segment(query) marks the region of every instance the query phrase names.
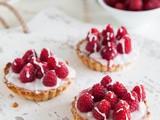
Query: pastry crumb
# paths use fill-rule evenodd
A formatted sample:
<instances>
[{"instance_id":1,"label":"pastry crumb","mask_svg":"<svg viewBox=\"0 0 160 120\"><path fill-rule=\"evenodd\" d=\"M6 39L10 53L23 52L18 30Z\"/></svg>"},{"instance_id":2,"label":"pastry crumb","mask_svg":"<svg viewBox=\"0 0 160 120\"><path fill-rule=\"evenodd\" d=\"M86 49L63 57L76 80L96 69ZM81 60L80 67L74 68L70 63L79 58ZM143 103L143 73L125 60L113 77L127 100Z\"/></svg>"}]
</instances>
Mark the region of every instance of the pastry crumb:
<instances>
[{"instance_id":1,"label":"pastry crumb","mask_svg":"<svg viewBox=\"0 0 160 120\"><path fill-rule=\"evenodd\" d=\"M18 107L18 103L16 102L15 101L12 105L13 108L17 108Z\"/></svg>"},{"instance_id":2,"label":"pastry crumb","mask_svg":"<svg viewBox=\"0 0 160 120\"><path fill-rule=\"evenodd\" d=\"M69 63L70 62L66 61L66 64L69 65Z\"/></svg>"}]
</instances>

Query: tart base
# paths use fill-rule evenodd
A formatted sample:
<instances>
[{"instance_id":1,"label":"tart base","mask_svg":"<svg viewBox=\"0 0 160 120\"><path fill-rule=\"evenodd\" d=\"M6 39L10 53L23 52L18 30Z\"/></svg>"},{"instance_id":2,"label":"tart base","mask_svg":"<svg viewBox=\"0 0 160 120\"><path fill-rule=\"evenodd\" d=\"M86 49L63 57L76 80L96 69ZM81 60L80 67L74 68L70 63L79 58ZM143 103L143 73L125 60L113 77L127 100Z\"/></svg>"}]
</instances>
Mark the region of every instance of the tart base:
<instances>
[{"instance_id":1,"label":"tart base","mask_svg":"<svg viewBox=\"0 0 160 120\"><path fill-rule=\"evenodd\" d=\"M74 120L90 120L86 118L84 118L78 114L78 113L75 106L76 102L76 97L74 97L74 101L72 102L72 106L71 110ZM141 118L141 120L150 120L150 116L151 114L148 107L147 102L148 101L144 101L146 106L147 106L146 115Z\"/></svg>"},{"instance_id":2,"label":"tart base","mask_svg":"<svg viewBox=\"0 0 160 120\"><path fill-rule=\"evenodd\" d=\"M118 71L124 67L125 66L127 66L131 63L127 63L124 65L119 64L117 65L113 65L110 67L106 66L108 65L103 65L97 61L93 59L88 57L88 56L83 54L80 50L80 46L87 40L84 40L80 41L77 45L76 52L79 58L83 63L84 64L91 69L96 71L103 72L111 72Z\"/></svg>"},{"instance_id":3,"label":"tart base","mask_svg":"<svg viewBox=\"0 0 160 120\"><path fill-rule=\"evenodd\" d=\"M71 83L73 79L66 79L69 81L63 86L59 87L56 89L47 90L37 91L40 93L36 93L36 91L33 91L29 90L16 86L13 84L8 82L8 79L7 81L6 76L9 72L9 70L12 64L10 63L8 63L4 69L4 82L7 87L13 92L23 98L24 98L35 101L45 101L53 98L61 94Z\"/></svg>"}]
</instances>

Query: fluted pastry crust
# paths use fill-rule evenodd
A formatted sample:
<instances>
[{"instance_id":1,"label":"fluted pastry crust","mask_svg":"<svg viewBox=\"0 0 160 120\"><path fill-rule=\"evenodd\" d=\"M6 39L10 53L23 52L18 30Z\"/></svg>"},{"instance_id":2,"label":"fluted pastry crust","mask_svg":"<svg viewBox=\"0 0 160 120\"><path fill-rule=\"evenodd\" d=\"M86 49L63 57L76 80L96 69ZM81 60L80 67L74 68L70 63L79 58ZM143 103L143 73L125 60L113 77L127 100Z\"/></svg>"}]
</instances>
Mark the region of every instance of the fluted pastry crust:
<instances>
[{"instance_id":1,"label":"fluted pastry crust","mask_svg":"<svg viewBox=\"0 0 160 120\"><path fill-rule=\"evenodd\" d=\"M74 97L74 101L72 102L72 106L71 110L74 120L89 120L86 118L84 118L78 114L77 110L75 106L76 102L76 97ZM147 108L146 113L147 114L140 119L142 120L150 120L150 116L151 114L149 110L147 103L147 101L144 101L146 106L147 106L146 108Z\"/></svg>"},{"instance_id":2,"label":"fluted pastry crust","mask_svg":"<svg viewBox=\"0 0 160 120\"><path fill-rule=\"evenodd\" d=\"M87 40L84 40L80 41L77 45L76 52L79 58L83 63L84 64L91 69L96 71L103 72L108 72L119 71L119 70L123 68L121 67L127 66L131 63L126 63L125 65L117 64L119 65L114 65L114 64L110 67L106 66L108 65L103 65L97 61L84 54L80 51L80 46Z\"/></svg>"},{"instance_id":3,"label":"fluted pastry crust","mask_svg":"<svg viewBox=\"0 0 160 120\"><path fill-rule=\"evenodd\" d=\"M53 98L59 95L70 85L73 80L73 78L68 79L65 85L63 86L61 86L55 89L46 90L38 91L40 93L35 93L37 92L33 91L26 89L16 86L12 83L8 82L8 79L7 81L6 76L9 72L9 70L12 64L10 63L8 63L4 69L4 82L7 87L12 91L21 97L24 98L31 100L38 101L45 101Z\"/></svg>"}]
</instances>

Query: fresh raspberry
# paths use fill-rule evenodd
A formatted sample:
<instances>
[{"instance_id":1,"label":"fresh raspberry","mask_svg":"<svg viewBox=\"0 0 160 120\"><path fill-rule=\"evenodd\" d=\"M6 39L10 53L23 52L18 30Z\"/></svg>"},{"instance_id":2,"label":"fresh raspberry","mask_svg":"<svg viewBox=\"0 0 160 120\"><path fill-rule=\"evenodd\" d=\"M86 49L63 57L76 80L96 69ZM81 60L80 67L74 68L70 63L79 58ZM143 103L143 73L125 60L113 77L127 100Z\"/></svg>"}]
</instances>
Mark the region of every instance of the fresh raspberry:
<instances>
[{"instance_id":1,"label":"fresh raspberry","mask_svg":"<svg viewBox=\"0 0 160 120\"><path fill-rule=\"evenodd\" d=\"M117 32L116 39L119 40L124 36L129 33L127 32L126 28L123 26L121 26L118 30Z\"/></svg>"},{"instance_id":2,"label":"fresh raspberry","mask_svg":"<svg viewBox=\"0 0 160 120\"><path fill-rule=\"evenodd\" d=\"M105 36L104 38L103 36L102 43L103 45L107 45L109 41L110 42L115 42L115 40L114 33L108 32L107 32Z\"/></svg>"},{"instance_id":3,"label":"fresh raspberry","mask_svg":"<svg viewBox=\"0 0 160 120\"><path fill-rule=\"evenodd\" d=\"M102 58L108 60L108 61L114 59L115 58L117 54L116 45L114 42L109 42L108 45L107 45L102 49L101 54Z\"/></svg>"},{"instance_id":4,"label":"fresh raspberry","mask_svg":"<svg viewBox=\"0 0 160 120\"><path fill-rule=\"evenodd\" d=\"M140 86L136 86L133 88L133 92L134 91L137 93L139 102L142 101L144 101L146 98L146 94L145 89L143 85L138 85Z\"/></svg>"},{"instance_id":5,"label":"fresh raspberry","mask_svg":"<svg viewBox=\"0 0 160 120\"><path fill-rule=\"evenodd\" d=\"M40 62L40 59L35 57L32 57L31 61L29 62L33 65L34 65L35 70L35 74L38 79L41 79L43 77L44 73L45 73L49 70L47 62Z\"/></svg>"},{"instance_id":6,"label":"fresh raspberry","mask_svg":"<svg viewBox=\"0 0 160 120\"><path fill-rule=\"evenodd\" d=\"M87 93L86 94L82 94L79 98L77 102L77 107L79 111L85 113L91 111L94 107L94 103L91 95Z\"/></svg>"},{"instance_id":7,"label":"fresh raspberry","mask_svg":"<svg viewBox=\"0 0 160 120\"><path fill-rule=\"evenodd\" d=\"M36 65L36 76L39 80L40 79L44 76L45 73L49 71L48 65L47 62L40 62L40 63Z\"/></svg>"},{"instance_id":8,"label":"fresh raspberry","mask_svg":"<svg viewBox=\"0 0 160 120\"><path fill-rule=\"evenodd\" d=\"M142 10L143 6L143 0L130 0L130 2L129 9L134 11L138 11Z\"/></svg>"},{"instance_id":9,"label":"fresh raspberry","mask_svg":"<svg viewBox=\"0 0 160 120\"><path fill-rule=\"evenodd\" d=\"M37 57L37 54L35 50L33 49L34 50L29 49L31 50L27 50L25 54L23 55L22 59L23 59L25 64L29 63L32 57Z\"/></svg>"},{"instance_id":10,"label":"fresh raspberry","mask_svg":"<svg viewBox=\"0 0 160 120\"><path fill-rule=\"evenodd\" d=\"M132 49L131 40L127 35L122 38L125 39L125 53L128 54L130 53Z\"/></svg>"},{"instance_id":11,"label":"fresh raspberry","mask_svg":"<svg viewBox=\"0 0 160 120\"><path fill-rule=\"evenodd\" d=\"M96 52L98 52L100 49L100 43L98 42L88 42L86 46L86 50L91 53Z\"/></svg>"},{"instance_id":12,"label":"fresh raspberry","mask_svg":"<svg viewBox=\"0 0 160 120\"><path fill-rule=\"evenodd\" d=\"M147 3L148 2L153 0L143 0L143 3Z\"/></svg>"},{"instance_id":13,"label":"fresh raspberry","mask_svg":"<svg viewBox=\"0 0 160 120\"><path fill-rule=\"evenodd\" d=\"M101 81L101 84L105 87L107 87L112 81L111 77L107 75L104 77L103 78Z\"/></svg>"},{"instance_id":14,"label":"fresh raspberry","mask_svg":"<svg viewBox=\"0 0 160 120\"><path fill-rule=\"evenodd\" d=\"M88 33L86 38L87 40L87 44L85 49L89 52L91 53L96 52L98 52L100 49L100 41L99 43L100 39L100 35L99 31L95 28L92 28Z\"/></svg>"},{"instance_id":15,"label":"fresh raspberry","mask_svg":"<svg viewBox=\"0 0 160 120\"><path fill-rule=\"evenodd\" d=\"M127 11L128 9L129 11L130 0L125 0L124 4Z\"/></svg>"},{"instance_id":16,"label":"fresh raspberry","mask_svg":"<svg viewBox=\"0 0 160 120\"><path fill-rule=\"evenodd\" d=\"M125 93L127 93L127 90L123 84L118 82L115 82L113 85L113 92L120 98L122 98Z\"/></svg>"},{"instance_id":17,"label":"fresh raspberry","mask_svg":"<svg viewBox=\"0 0 160 120\"><path fill-rule=\"evenodd\" d=\"M132 91L133 92L128 92L123 95L122 99L126 101L130 106L130 111L133 112L139 109L139 105L138 96L136 92Z\"/></svg>"},{"instance_id":18,"label":"fresh raspberry","mask_svg":"<svg viewBox=\"0 0 160 120\"><path fill-rule=\"evenodd\" d=\"M24 83L31 82L35 80L34 70L34 66L30 63L29 63L25 66L24 66L20 73L20 74L19 78L22 83Z\"/></svg>"},{"instance_id":19,"label":"fresh raspberry","mask_svg":"<svg viewBox=\"0 0 160 120\"><path fill-rule=\"evenodd\" d=\"M119 0L120 3L123 3L127 0Z\"/></svg>"},{"instance_id":20,"label":"fresh raspberry","mask_svg":"<svg viewBox=\"0 0 160 120\"><path fill-rule=\"evenodd\" d=\"M114 5L119 1L117 0L104 0L104 2L108 5L114 7L112 6L116 6Z\"/></svg>"},{"instance_id":21,"label":"fresh raspberry","mask_svg":"<svg viewBox=\"0 0 160 120\"><path fill-rule=\"evenodd\" d=\"M17 58L13 61L12 66L12 71L15 73L20 73L20 72L25 64L23 60L24 59L18 58Z\"/></svg>"},{"instance_id":22,"label":"fresh raspberry","mask_svg":"<svg viewBox=\"0 0 160 120\"><path fill-rule=\"evenodd\" d=\"M93 113L92 111L94 117L98 120L105 120L109 118L110 112L111 107L109 102L108 101L104 99L105 100L103 100L97 104L97 106L93 109Z\"/></svg>"},{"instance_id":23,"label":"fresh raspberry","mask_svg":"<svg viewBox=\"0 0 160 120\"><path fill-rule=\"evenodd\" d=\"M94 98L94 100L95 102L100 101L105 97L105 91L103 86L99 83L95 84L92 88L92 95Z\"/></svg>"},{"instance_id":24,"label":"fresh raspberry","mask_svg":"<svg viewBox=\"0 0 160 120\"><path fill-rule=\"evenodd\" d=\"M127 35L123 36L118 42L117 40L117 49L118 53L123 54L125 53L128 54L130 53L132 49L131 44L131 40L129 36Z\"/></svg>"},{"instance_id":25,"label":"fresh raspberry","mask_svg":"<svg viewBox=\"0 0 160 120\"><path fill-rule=\"evenodd\" d=\"M44 86L51 87L55 86L57 83L57 77L54 71L53 70L49 70L51 71L48 71L45 75L43 79L43 82Z\"/></svg>"},{"instance_id":26,"label":"fresh raspberry","mask_svg":"<svg viewBox=\"0 0 160 120\"><path fill-rule=\"evenodd\" d=\"M106 87L108 91L113 91L113 85L109 84L111 85L109 85Z\"/></svg>"},{"instance_id":27,"label":"fresh raspberry","mask_svg":"<svg viewBox=\"0 0 160 120\"><path fill-rule=\"evenodd\" d=\"M124 4L122 3L116 3L115 6L115 8L122 10L125 10L126 9Z\"/></svg>"},{"instance_id":28,"label":"fresh raspberry","mask_svg":"<svg viewBox=\"0 0 160 120\"><path fill-rule=\"evenodd\" d=\"M100 35L99 31L95 28L92 28L88 33L86 38L88 42L96 42L100 40Z\"/></svg>"},{"instance_id":29,"label":"fresh raspberry","mask_svg":"<svg viewBox=\"0 0 160 120\"><path fill-rule=\"evenodd\" d=\"M160 7L160 1L156 0L151 0L147 2L146 3L144 6L144 10L148 10L158 8Z\"/></svg>"},{"instance_id":30,"label":"fresh raspberry","mask_svg":"<svg viewBox=\"0 0 160 120\"><path fill-rule=\"evenodd\" d=\"M55 70L57 77L62 78L62 79L66 78L69 72L67 67L66 66L63 62L59 62L58 65L59 66L56 66Z\"/></svg>"},{"instance_id":31,"label":"fresh raspberry","mask_svg":"<svg viewBox=\"0 0 160 120\"><path fill-rule=\"evenodd\" d=\"M116 104L113 114L113 120L131 120L131 115L129 107L129 104L125 101L121 100Z\"/></svg>"},{"instance_id":32,"label":"fresh raspberry","mask_svg":"<svg viewBox=\"0 0 160 120\"><path fill-rule=\"evenodd\" d=\"M35 57L32 57L30 61L31 64L35 66L33 67L36 67L38 63L39 64L40 63L40 59Z\"/></svg>"},{"instance_id":33,"label":"fresh raspberry","mask_svg":"<svg viewBox=\"0 0 160 120\"><path fill-rule=\"evenodd\" d=\"M40 54L40 60L46 62L47 62L49 57L52 55L51 50L50 52L47 48L43 48Z\"/></svg>"},{"instance_id":34,"label":"fresh raspberry","mask_svg":"<svg viewBox=\"0 0 160 120\"><path fill-rule=\"evenodd\" d=\"M55 69L58 61L57 61L55 57L51 56L52 57L48 58L48 66L50 70Z\"/></svg>"},{"instance_id":35,"label":"fresh raspberry","mask_svg":"<svg viewBox=\"0 0 160 120\"><path fill-rule=\"evenodd\" d=\"M89 90L91 89L85 89L80 92L80 96L84 94L89 93L90 95Z\"/></svg>"},{"instance_id":36,"label":"fresh raspberry","mask_svg":"<svg viewBox=\"0 0 160 120\"><path fill-rule=\"evenodd\" d=\"M113 34L110 36L114 36L114 31L111 25L109 23L104 30L102 32L102 36L105 37L106 37L108 32ZM109 35L108 34L108 36L109 36Z\"/></svg>"},{"instance_id":37,"label":"fresh raspberry","mask_svg":"<svg viewBox=\"0 0 160 120\"><path fill-rule=\"evenodd\" d=\"M90 94L92 94L92 89L90 88L88 92Z\"/></svg>"},{"instance_id":38,"label":"fresh raspberry","mask_svg":"<svg viewBox=\"0 0 160 120\"><path fill-rule=\"evenodd\" d=\"M112 111L113 110L118 101L118 97L117 96L114 92L108 91L106 94L105 99L110 102L111 106Z\"/></svg>"}]
</instances>

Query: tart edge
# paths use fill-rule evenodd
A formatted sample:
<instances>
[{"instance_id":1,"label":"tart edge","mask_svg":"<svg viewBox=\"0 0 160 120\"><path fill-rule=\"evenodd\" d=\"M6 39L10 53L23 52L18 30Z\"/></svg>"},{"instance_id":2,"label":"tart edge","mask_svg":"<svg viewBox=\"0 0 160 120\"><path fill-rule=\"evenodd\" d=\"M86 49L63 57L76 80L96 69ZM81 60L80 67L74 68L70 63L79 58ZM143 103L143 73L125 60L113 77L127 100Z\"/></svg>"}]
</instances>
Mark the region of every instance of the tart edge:
<instances>
[{"instance_id":1,"label":"tart edge","mask_svg":"<svg viewBox=\"0 0 160 120\"><path fill-rule=\"evenodd\" d=\"M16 86L13 84L8 82L7 78L6 77L6 76L9 72L9 68L11 67L12 63L7 63L4 69L4 84L13 92L23 98L24 98L35 101L44 101L49 100L59 95L65 90L66 90L71 83L72 83L73 79L73 78L68 79L68 82L63 86L59 87L56 89L46 90L40 91L40 93L38 94L34 91L29 90Z\"/></svg>"},{"instance_id":2,"label":"tart edge","mask_svg":"<svg viewBox=\"0 0 160 120\"><path fill-rule=\"evenodd\" d=\"M75 107L76 101L76 97L75 95L74 100L72 103L72 107L71 110L74 120L89 120L87 118L83 118L83 117L79 115ZM145 100L144 102L146 106L147 109L146 112L145 116L142 117L141 120L150 120L151 113L150 113L147 101Z\"/></svg>"},{"instance_id":3,"label":"tart edge","mask_svg":"<svg viewBox=\"0 0 160 120\"><path fill-rule=\"evenodd\" d=\"M108 68L107 65L103 65L97 61L93 59L88 57L88 56L83 54L80 50L80 45L84 43L83 42L87 41L85 40L86 39L82 40L78 43L76 48L76 52L79 58L83 63L84 64L91 69L96 71L103 72L111 72L118 71L124 67L122 66L127 66L131 63L127 63L124 65L119 64L117 65L112 65L112 67Z\"/></svg>"}]
</instances>

